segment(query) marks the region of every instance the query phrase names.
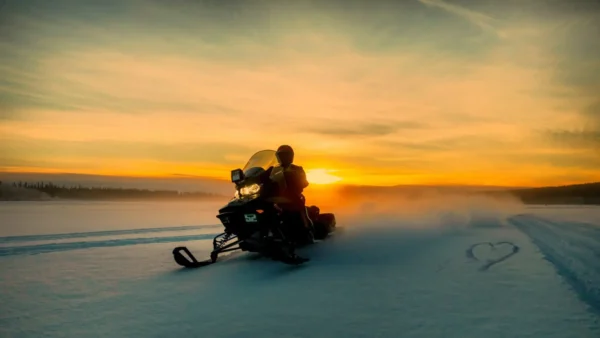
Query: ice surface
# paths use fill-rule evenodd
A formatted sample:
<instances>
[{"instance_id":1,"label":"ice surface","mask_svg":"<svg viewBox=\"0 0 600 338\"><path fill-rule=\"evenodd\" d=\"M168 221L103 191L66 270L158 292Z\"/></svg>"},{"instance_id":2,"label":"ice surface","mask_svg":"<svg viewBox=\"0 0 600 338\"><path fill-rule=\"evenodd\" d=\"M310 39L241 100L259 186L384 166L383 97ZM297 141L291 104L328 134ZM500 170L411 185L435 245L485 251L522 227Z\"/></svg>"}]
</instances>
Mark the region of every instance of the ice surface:
<instances>
[{"instance_id":1,"label":"ice surface","mask_svg":"<svg viewBox=\"0 0 600 338\"><path fill-rule=\"evenodd\" d=\"M234 255L221 263L195 270L184 270L174 263L170 250L177 245L187 245L197 257L207 257L213 234L218 232L214 216L218 204L183 203L0 203L0 336L5 337L405 337L600 337L600 221L599 208L504 206L481 202L452 203L400 206L369 213L339 211L339 225L346 227L346 232L301 252L312 260L299 268L288 266L247 254Z\"/></svg>"},{"instance_id":2,"label":"ice surface","mask_svg":"<svg viewBox=\"0 0 600 338\"><path fill-rule=\"evenodd\" d=\"M76 201L45 201L43 202L0 202L0 236L11 236L102 231L125 230L144 228L173 227L191 225L210 225L221 224L215 216L215 211L224 204L220 202L98 202Z\"/></svg>"}]
</instances>

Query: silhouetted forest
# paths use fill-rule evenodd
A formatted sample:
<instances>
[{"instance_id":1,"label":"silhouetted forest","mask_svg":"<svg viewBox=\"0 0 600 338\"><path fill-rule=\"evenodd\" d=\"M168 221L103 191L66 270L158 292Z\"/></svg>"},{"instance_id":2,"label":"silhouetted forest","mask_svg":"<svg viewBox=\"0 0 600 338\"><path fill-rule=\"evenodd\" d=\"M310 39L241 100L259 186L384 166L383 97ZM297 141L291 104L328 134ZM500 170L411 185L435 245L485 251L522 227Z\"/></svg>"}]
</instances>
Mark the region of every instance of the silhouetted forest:
<instances>
[{"instance_id":1,"label":"silhouetted forest","mask_svg":"<svg viewBox=\"0 0 600 338\"><path fill-rule=\"evenodd\" d=\"M526 204L600 204L600 182L592 183L562 186L520 189L510 190L511 194L519 198Z\"/></svg>"},{"instance_id":2,"label":"silhouetted forest","mask_svg":"<svg viewBox=\"0 0 600 338\"><path fill-rule=\"evenodd\" d=\"M175 199L179 200L186 199L201 199L222 198L223 196L216 194L204 192L183 192L166 190L133 189L121 188L99 187L67 186L59 186L49 182L36 182L32 183L26 182L13 182L8 184L0 181L0 185L12 187L12 191L19 191L24 189L29 191L34 190L45 194L51 198L86 200L107 200L128 199L137 200L145 199L168 200ZM3 194L9 194L8 190L2 189ZM11 196L0 196L9 198Z\"/></svg>"},{"instance_id":3,"label":"silhouetted forest","mask_svg":"<svg viewBox=\"0 0 600 338\"><path fill-rule=\"evenodd\" d=\"M56 198L61 199L92 200L176 200L221 199L225 197L218 194L203 192L183 192L168 190L131 189L121 188L70 186L59 186L49 182L37 182L33 183L23 182L8 183L0 181L0 200L39 200ZM363 195L369 192L379 194L383 193L402 194L416 198L430 190L440 193L454 193L461 192L471 194L481 194L500 197L510 195L517 197L526 204L591 204L600 205L600 182L594 183L548 187L515 189L479 190L460 188L443 188L416 186L376 187L347 187L341 190L348 196L359 193Z\"/></svg>"},{"instance_id":4,"label":"silhouetted forest","mask_svg":"<svg viewBox=\"0 0 600 338\"><path fill-rule=\"evenodd\" d=\"M464 186L434 186L412 185L403 185L388 187L358 186L343 186L339 190L343 195L349 198L358 197L367 197L380 198L384 196L402 196L413 199L426 199L430 196L443 195L483 195L496 198L514 197L526 204L547 204L582 205L589 204L600 205L600 182L592 183L548 187L528 188L516 188Z\"/></svg>"}]
</instances>

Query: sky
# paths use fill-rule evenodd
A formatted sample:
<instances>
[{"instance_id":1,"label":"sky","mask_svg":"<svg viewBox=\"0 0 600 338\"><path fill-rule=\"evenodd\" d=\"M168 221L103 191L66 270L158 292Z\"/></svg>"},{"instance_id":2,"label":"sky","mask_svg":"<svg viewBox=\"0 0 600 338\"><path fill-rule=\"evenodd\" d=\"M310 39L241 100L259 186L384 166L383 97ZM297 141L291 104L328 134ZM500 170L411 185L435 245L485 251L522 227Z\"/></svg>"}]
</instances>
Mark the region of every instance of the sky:
<instances>
[{"instance_id":1,"label":"sky","mask_svg":"<svg viewBox=\"0 0 600 338\"><path fill-rule=\"evenodd\" d=\"M600 1L546 0L517 1L465 0L360 1L350 0L307 1L89 0L6 0L0 3L0 170L6 172L81 173L86 174L163 177L186 175L228 179L230 170L242 166L254 152L288 143L296 150L296 163L308 170L324 171L348 184L385 185L408 184L463 184L525 186L568 184L600 180Z\"/></svg>"}]
</instances>

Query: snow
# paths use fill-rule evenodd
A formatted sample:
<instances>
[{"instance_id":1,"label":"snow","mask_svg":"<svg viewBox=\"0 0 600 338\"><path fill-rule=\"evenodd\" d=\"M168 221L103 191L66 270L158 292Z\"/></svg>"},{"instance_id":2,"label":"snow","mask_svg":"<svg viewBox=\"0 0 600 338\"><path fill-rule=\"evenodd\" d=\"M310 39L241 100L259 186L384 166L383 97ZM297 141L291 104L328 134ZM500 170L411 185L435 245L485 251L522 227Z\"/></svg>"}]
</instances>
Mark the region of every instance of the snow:
<instances>
[{"instance_id":1,"label":"snow","mask_svg":"<svg viewBox=\"0 0 600 338\"><path fill-rule=\"evenodd\" d=\"M561 206L557 207L525 206L513 203L449 198L445 201L392 204L387 208L365 212L372 209L335 210L344 232L301 252L312 261L296 268L248 254L234 254L218 264L195 270L182 269L172 260L171 248L185 244L198 257L208 257L213 235L219 232L215 216L219 203L81 202L12 202L0 203L0 337L167 337L187 335L198 337L532 337L600 337L600 207Z\"/></svg>"}]
</instances>

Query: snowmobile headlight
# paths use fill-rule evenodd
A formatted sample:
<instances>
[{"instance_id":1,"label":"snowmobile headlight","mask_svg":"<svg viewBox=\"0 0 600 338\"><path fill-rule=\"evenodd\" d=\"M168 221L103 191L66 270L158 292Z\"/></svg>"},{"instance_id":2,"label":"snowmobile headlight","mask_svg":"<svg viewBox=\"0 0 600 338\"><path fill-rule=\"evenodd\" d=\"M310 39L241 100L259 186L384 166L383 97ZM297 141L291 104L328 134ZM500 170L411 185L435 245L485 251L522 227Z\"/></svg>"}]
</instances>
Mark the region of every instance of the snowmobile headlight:
<instances>
[{"instance_id":1,"label":"snowmobile headlight","mask_svg":"<svg viewBox=\"0 0 600 338\"><path fill-rule=\"evenodd\" d=\"M240 188L239 192L241 196L248 196L256 194L260 191L260 186L257 184L250 184L252 185L245 186L241 188Z\"/></svg>"}]
</instances>

